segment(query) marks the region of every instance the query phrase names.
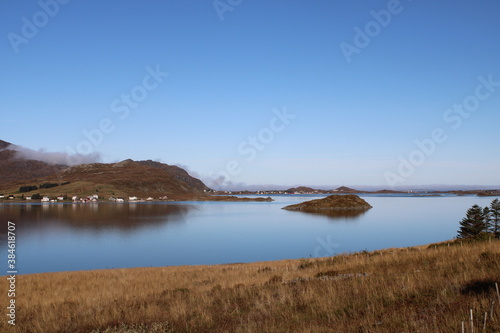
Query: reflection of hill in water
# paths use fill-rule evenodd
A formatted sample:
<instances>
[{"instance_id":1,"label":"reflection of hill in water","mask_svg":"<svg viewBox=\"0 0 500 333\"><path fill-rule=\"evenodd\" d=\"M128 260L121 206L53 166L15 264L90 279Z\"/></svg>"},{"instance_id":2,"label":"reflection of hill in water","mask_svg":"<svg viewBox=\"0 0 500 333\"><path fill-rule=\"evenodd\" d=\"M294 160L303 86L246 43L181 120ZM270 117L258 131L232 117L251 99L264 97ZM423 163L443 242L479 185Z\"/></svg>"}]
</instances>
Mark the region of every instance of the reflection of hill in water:
<instances>
[{"instance_id":1,"label":"reflection of hill in water","mask_svg":"<svg viewBox=\"0 0 500 333\"><path fill-rule=\"evenodd\" d=\"M55 226L66 226L71 228L96 230L103 229L119 229L125 231L167 223L182 223L187 213L195 207L186 205L138 203L132 204L93 203L89 204L38 204L18 205L14 204L0 205L0 221L15 221L18 231Z\"/></svg>"}]
</instances>

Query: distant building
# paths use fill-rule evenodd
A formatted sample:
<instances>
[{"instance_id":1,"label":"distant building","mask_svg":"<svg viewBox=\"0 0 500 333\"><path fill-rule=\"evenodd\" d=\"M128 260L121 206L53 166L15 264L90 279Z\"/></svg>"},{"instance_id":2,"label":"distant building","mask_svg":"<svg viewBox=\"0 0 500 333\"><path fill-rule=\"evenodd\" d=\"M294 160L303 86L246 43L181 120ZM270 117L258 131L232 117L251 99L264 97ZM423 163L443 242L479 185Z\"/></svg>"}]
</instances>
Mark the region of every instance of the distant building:
<instances>
[{"instance_id":1,"label":"distant building","mask_svg":"<svg viewBox=\"0 0 500 333\"><path fill-rule=\"evenodd\" d=\"M117 199L116 197L116 202L123 203L125 201L124 198L118 197Z\"/></svg>"},{"instance_id":2,"label":"distant building","mask_svg":"<svg viewBox=\"0 0 500 333\"><path fill-rule=\"evenodd\" d=\"M41 202L50 202L50 198L46 196L44 196L41 200Z\"/></svg>"},{"instance_id":3,"label":"distant building","mask_svg":"<svg viewBox=\"0 0 500 333\"><path fill-rule=\"evenodd\" d=\"M135 196L130 196L129 199L129 201L136 201L139 199Z\"/></svg>"},{"instance_id":4,"label":"distant building","mask_svg":"<svg viewBox=\"0 0 500 333\"><path fill-rule=\"evenodd\" d=\"M32 200L32 197L30 196L28 196L24 199L28 200Z\"/></svg>"}]
</instances>

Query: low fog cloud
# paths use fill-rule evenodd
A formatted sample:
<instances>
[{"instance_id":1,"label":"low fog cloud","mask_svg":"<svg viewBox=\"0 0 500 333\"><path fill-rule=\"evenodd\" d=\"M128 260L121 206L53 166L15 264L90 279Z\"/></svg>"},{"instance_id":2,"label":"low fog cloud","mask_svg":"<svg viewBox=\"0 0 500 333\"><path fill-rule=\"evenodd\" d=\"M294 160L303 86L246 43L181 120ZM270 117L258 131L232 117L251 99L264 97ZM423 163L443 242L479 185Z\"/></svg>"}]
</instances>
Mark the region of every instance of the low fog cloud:
<instances>
[{"instance_id":1,"label":"low fog cloud","mask_svg":"<svg viewBox=\"0 0 500 333\"><path fill-rule=\"evenodd\" d=\"M223 175L204 175L192 170L189 166L181 164L175 164L176 166L181 168L188 172L189 175L195 178L199 179L208 187L215 190L226 190L228 191L241 190L245 189L246 185L245 183L236 183L229 180Z\"/></svg>"},{"instance_id":2,"label":"low fog cloud","mask_svg":"<svg viewBox=\"0 0 500 333\"><path fill-rule=\"evenodd\" d=\"M180 164L176 164L174 165L186 171L190 176L201 180L202 176L197 172L196 172L191 169L186 165Z\"/></svg>"},{"instance_id":3,"label":"low fog cloud","mask_svg":"<svg viewBox=\"0 0 500 333\"><path fill-rule=\"evenodd\" d=\"M72 154L57 152L48 152L44 149L35 150L28 148L20 146L15 145L11 145L6 148L16 152L15 157L21 159L25 159L41 161L53 165L66 165L70 166L78 164L83 164L99 162L101 159L101 154L97 152L92 153L88 154Z\"/></svg>"},{"instance_id":4,"label":"low fog cloud","mask_svg":"<svg viewBox=\"0 0 500 333\"><path fill-rule=\"evenodd\" d=\"M202 181L210 188L217 190L236 191L241 190L245 190L247 186L245 183L240 182L236 183L229 180L223 175L212 175L210 176L206 176L202 177Z\"/></svg>"}]
</instances>

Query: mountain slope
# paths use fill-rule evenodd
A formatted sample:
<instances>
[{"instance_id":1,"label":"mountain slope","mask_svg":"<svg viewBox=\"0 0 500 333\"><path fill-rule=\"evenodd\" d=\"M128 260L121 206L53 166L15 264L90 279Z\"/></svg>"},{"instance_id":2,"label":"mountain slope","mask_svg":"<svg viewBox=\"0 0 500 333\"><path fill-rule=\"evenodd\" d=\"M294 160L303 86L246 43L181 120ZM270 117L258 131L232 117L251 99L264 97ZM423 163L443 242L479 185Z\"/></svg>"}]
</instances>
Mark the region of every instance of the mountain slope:
<instances>
[{"instance_id":1,"label":"mountain slope","mask_svg":"<svg viewBox=\"0 0 500 333\"><path fill-rule=\"evenodd\" d=\"M59 172L67 168L67 166L61 165L53 165L43 162L34 160L18 158L15 150L7 149L12 145L8 142L0 140L0 189L8 187L31 182L48 177L56 177Z\"/></svg>"},{"instance_id":2,"label":"mountain slope","mask_svg":"<svg viewBox=\"0 0 500 333\"><path fill-rule=\"evenodd\" d=\"M18 186L31 185L37 186L42 183L47 182L60 184L69 182L71 185L58 186L50 190L40 189L35 190L34 193L59 193L71 195L98 194L102 196L113 194L146 197L162 197L167 196L172 199L187 199L202 198L207 196L206 191L210 190L202 181L189 175L186 171L181 168L149 160L137 162L130 160L109 164L101 163L83 164L70 167L63 165L53 165L40 161L19 158L15 150L9 149L11 143L0 140L0 193L17 192Z\"/></svg>"},{"instance_id":3,"label":"mountain slope","mask_svg":"<svg viewBox=\"0 0 500 333\"><path fill-rule=\"evenodd\" d=\"M94 163L75 166L68 168L61 173L61 178L70 182L82 181L96 184L112 186L121 192L127 193L129 195L147 197L145 196L159 197L166 196L177 199L186 199L205 196L204 190L199 188L194 187L189 183L196 183L199 181L204 186L203 182L186 175L186 181L178 179L175 174L171 174L168 170L168 168L154 167L130 160L126 160L121 162L113 164Z\"/></svg>"},{"instance_id":4,"label":"mountain slope","mask_svg":"<svg viewBox=\"0 0 500 333\"><path fill-rule=\"evenodd\" d=\"M137 161L136 163L147 166L156 168L167 171L171 175L176 179L180 181L185 183L191 187L200 191L212 190L206 186L202 181L189 175L187 171L177 166L170 165L150 160L146 160L144 161Z\"/></svg>"},{"instance_id":5,"label":"mountain slope","mask_svg":"<svg viewBox=\"0 0 500 333\"><path fill-rule=\"evenodd\" d=\"M0 141L0 150L2 150L6 148L11 145L11 143L1 140Z\"/></svg>"}]
</instances>

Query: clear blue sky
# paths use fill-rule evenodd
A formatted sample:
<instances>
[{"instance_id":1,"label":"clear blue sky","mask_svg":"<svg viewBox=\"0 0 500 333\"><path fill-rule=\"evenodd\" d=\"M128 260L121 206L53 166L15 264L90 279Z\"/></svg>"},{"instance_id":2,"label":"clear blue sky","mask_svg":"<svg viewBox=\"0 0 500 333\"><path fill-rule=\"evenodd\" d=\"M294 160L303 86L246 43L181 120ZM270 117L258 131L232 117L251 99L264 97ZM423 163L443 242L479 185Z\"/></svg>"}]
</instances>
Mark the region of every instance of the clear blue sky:
<instances>
[{"instance_id":1,"label":"clear blue sky","mask_svg":"<svg viewBox=\"0 0 500 333\"><path fill-rule=\"evenodd\" d=\"M366 185L457 184L499 185L500 178L500 2L492 0L478 2L461 0L351 1L246 0L196 1L121 1L73 0L60 5L56 0L27 1L4 0L0 4L0 74L0 139L37 150L42 149L53 152L99 152L104 163L127 159L152 159L185 166L204 179L223 173L230 182L250 184ZM285 110L291 116L284 121L275 117ZM472 111L453 109L455 104L464 104ZM84 135L84 131L93 134L93 143ZM415 140L425 141L428 145L419 147ZM434 139L432 133L437 129L442 129Z\"/></svg>"}]
</instances>

